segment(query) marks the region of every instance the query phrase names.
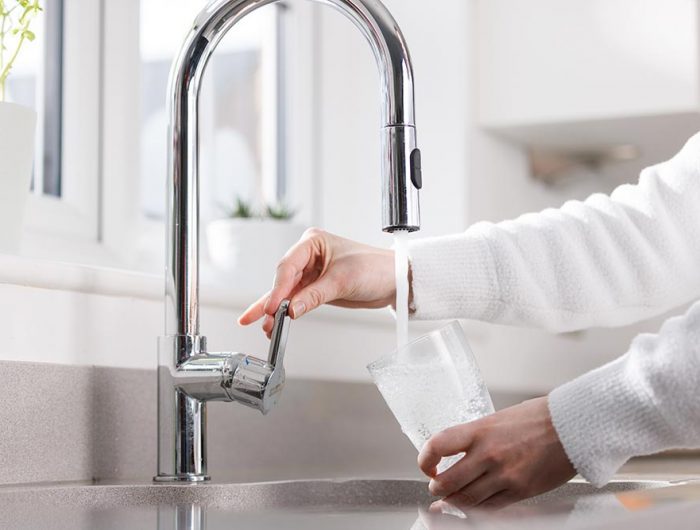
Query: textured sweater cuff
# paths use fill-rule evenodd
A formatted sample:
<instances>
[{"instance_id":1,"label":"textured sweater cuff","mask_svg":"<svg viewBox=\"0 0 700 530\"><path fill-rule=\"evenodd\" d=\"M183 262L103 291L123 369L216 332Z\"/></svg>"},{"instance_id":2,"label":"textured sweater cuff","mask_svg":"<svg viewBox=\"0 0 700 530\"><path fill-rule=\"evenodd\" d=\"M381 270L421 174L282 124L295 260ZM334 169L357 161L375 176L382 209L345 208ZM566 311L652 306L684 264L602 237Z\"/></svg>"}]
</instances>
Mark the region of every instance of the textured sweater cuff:
<instances>
[{"instance_id":1,"label":"textured sweater cuff","mask_svg":"<svg viewBox=\"0 0 700 530\"><path fill-rule=\"evenodd\" d=\"M598 488L604 486L630 457L655 453L668 447L673 436L663 418L655 407L644 386L632 383L639 380L635 373L638 368L629 354L590 372L552 391L549 396L549 407L552 421L567 455L579 474Z\"/></svg>"},{"instance_id":2,"label":"textured sweater cuff","mask_svg":"<svg viewBox=\"0 0 700 530\"><path fill-rule=\"evenodd\" d=\"M417 240L410 243L408 248L412 274L412 287L415 310L411 317L418 320L435 320L453 318L462 318L491 321L499 305L498 284L492 256L480 225L475 225L465 233L461 234Z\"/></svg>"}]
</instances>

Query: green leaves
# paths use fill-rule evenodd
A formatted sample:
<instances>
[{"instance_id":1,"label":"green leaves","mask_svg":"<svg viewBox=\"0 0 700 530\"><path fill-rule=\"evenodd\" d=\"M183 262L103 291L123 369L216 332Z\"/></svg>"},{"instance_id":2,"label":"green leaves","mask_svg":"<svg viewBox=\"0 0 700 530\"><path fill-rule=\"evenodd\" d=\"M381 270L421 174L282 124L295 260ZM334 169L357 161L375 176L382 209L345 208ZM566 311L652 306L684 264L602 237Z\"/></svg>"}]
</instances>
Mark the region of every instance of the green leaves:
<instances>
[{"instance_id":1,"label":"green leaves","mask_svg":"<svg viewBox=\"0 0 700 530\"><path fill-rule=\"evenodd\" d=\"M289 220L293 218L296 212L283 203L278 203L276 204L271 204L266 207L266 212L268 217L273 219L280 220Z\"/></svg>"},{"instance_id":2,"label":"green leaves","mask_svg":"<svg viewBox=\"0 0 700 530\"><path fill-rule=\"evenodd\" d=\"M243 200L242 198L238 197L236 200L236 204L233 210L229 214L230 217L235 218L250 218L254 216L253 210L251 205Z\"/></svg>"},{"instance_id":3,"label":"green leaves","mask_svg":"<svg viewBox=\"0 0 700 530\"><path fill-rule=\"evenodd\" d=\"M5 99L5 85L13 65L17 58L24 43L35 41L36 35L30 28L31 23L42 10L39 0L15 0L11 3L6 0L0 0L0 102Z\"/></svg>"},{"instance_id":4,"label":"green leaves","mask_svg":"<svg viewBox=\"0 0 700 530\"><path fill-rule=\"evenodd\" d=\"M34 41L36 37L36 36L31 30L27 29L17 28L12 31L13 36L14 35L19 35L24 38L25 38L30 41Z\"/></svg>"},{"instance_id":5,"label":"green leaves","mask_svg":"<svg viewBox=\"0 0 700 530\"><path fill-rule=\"evenodd\" d=\"M262 211L258 211L248 202L237 196L235 206L232 208L223 207L229 218L268 218L276 220L289 220L293 218L296 212L292 210L287 206L281 203L265 205Z\"/></svg>"}]
</instances>

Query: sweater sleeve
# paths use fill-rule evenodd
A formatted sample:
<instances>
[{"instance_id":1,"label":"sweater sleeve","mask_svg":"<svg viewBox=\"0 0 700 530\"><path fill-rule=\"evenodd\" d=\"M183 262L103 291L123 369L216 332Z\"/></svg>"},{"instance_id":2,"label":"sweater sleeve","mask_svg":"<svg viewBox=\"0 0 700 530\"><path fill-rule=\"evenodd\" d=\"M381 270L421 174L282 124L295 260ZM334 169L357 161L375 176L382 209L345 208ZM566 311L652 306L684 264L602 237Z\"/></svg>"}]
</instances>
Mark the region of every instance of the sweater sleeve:
<instances>
[{"instance_id":1,"label":"sweater sleeve","mask_svg":"<svg viewBox=\"0 0 700 530\"><path fill-rule=\"evenodd\" d=\"M617 326L648 318L700 297L700 142L700 134L692 138L673 159L643 171L637 184L620 186L609 196L595 194L583 202L571 201L561 207L499 223L478 223L462 234L413 241L409 246L415 319L467 318L505 324L539 327L559 332L598 326Z\"/></svg>"},{"instance_id":2,"label":"sweater sleeve","mask_svg":"<svg viewBox=\"0 0 700 530\"><path fill-rule=\"evenodd\" d=\"M603 486L629 458L675 448L700 448L700 399L697 390L700 385L700 301L683 316L670 319L663 326L658 335L644 334L637 337L625 355L554 390L549 396L549 406L554 426L569 458L579 473L596 486Z\"/></svg>"}]
</instances>

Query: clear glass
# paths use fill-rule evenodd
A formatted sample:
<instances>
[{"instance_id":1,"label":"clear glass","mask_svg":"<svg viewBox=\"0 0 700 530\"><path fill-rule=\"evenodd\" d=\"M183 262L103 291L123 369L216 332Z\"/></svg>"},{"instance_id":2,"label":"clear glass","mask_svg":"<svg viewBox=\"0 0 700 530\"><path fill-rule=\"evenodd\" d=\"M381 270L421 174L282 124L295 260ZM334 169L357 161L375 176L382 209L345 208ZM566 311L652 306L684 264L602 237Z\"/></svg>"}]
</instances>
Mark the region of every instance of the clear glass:
<instances>
[{"instance_id":1,"label":"clear glass","mask_svg":"<svg viewBox=\"0 0 700 530\"><path fill-rule=\"evenodd\" d=\"M494 412L493 404L476 361L460 324L455 320L443 327L411 342L399 350L372 363L367 367L376 385L401 427L402 431L419 451L431 436L447 428L472 421ZM461 454L442 460L439 470L444 470L459 459Z\"/></svg>"}]
</instances>

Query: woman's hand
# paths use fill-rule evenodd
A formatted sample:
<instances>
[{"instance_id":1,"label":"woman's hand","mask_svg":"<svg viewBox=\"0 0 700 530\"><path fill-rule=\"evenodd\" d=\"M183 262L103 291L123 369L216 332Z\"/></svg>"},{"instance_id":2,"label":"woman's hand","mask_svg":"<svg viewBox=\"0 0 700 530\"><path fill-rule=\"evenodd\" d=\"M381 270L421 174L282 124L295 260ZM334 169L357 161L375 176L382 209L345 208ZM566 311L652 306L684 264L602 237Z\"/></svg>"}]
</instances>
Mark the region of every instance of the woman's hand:
<instances>
[{"instance_id":1,"label":"woman's hand","mask_svg":"<svg viewBox=\"0 0 700 530\"><path fill-rule=\"evenodd\" d=\"M463 509L476 506L501 507L548 491L566 482L575 475L575 471L568 459L552 424L546 397L527 401L472 422L447 429L433 436L425 445L418 458L418 464L422 471L431 478L429 486L430 492L445 499L434 504L431 510L441 511L443 507L440 503L445 502ZM451 467L438 475L436 468L442 457L463 453L466 455Z\"/></svg>"},{"instance_id":2,"label":"woman's hand","mask_svg":"<svg viewBox=\"0 0 700 530\"><path fill-rule=\"evenodd\" d=\"M264 317L263 328L269 337L274 321L273 316L283 299L291 299L290 316L296 319L325 303L351 308L377 308L391 305L395 298L394 251L367 246L313 228L307 230L299 242L289 250L278 265L273 288L245 311L239 319L240 325L248 325Z\"/></svg>"}]
</instances>

